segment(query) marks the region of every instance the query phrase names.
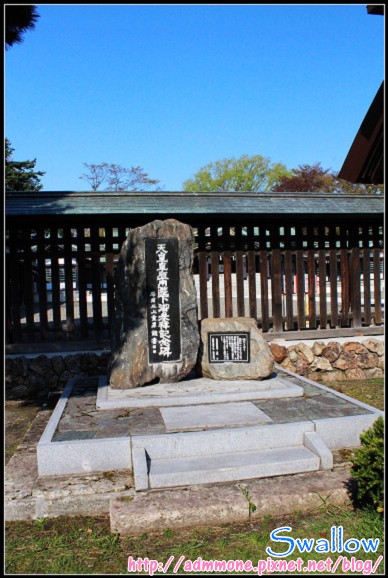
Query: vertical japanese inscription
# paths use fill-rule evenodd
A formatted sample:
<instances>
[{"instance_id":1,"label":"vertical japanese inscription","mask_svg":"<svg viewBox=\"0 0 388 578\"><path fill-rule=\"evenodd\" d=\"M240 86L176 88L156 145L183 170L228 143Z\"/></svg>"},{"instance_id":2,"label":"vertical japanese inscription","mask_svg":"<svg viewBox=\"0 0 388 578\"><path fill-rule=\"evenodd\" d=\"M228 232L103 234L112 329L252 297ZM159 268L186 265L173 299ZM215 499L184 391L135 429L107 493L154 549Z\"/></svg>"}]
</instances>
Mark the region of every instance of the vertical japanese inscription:
<instances>
[{"instance_id":1,"label":"vertical japanese inscription","mask_svg":"<svg viewBox=\"0 0 388 578\"><path fill-rule=\"evenodd\" d=\"M180 311L179 294L179 265L178 242L176 238L161 239L147 238L145 242L146 276L147 312L149 363L157 363L175 361L180 360L181 350Z\"/></svg>"}]
</instances>

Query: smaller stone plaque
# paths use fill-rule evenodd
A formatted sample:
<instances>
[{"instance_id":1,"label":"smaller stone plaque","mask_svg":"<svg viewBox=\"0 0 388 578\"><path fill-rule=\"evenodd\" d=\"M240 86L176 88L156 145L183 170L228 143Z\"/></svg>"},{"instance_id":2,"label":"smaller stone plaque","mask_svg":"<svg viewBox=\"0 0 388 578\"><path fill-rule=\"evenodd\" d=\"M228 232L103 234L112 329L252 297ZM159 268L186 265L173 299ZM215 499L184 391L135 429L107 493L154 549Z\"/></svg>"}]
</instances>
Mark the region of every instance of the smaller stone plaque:
<instances>
[{"instance_id":1,"label":"smaller stone plaque","mask_svg":"<svg viewBox=\"0 0 388 578\"><path fill-rule=\"evenodd\" d=\"M243 317L234 318L207 318L201 320L201 345L198 358L197 370L200 375L218 380L260 380L270 376L273 371L274 360L268 345L265 340L260 329L258 329L256 319Z\"/></svg>"},{"instance_id":2,"label":"smaller stone plaque","mask_svg":"<svg viewBox=\"0 0 388 578\"><path fill-rule=\"evenodd\" d=\"M223 333L209 333L208 342L208 347L209 363L223 363L227 362L238 363L250 363L250 332L244 332L239 333L231 332L225 332Z\"/></svg>"}]
</instances>

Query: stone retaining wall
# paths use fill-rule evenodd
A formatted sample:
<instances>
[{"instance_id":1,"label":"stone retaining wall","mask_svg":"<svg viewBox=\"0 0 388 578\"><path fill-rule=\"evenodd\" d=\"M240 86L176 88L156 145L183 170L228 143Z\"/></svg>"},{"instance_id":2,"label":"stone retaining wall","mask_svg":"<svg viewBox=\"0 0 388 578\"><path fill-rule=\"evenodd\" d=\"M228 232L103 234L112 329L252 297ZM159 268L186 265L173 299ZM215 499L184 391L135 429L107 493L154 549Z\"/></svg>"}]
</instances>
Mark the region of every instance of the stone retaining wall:
<instances>
[{"instance_id":1,"label":"stone retaining wall","mask_svg":"<svg viewBox=\"0 0 388 578\"><path fill-rule=\"evenodd\" d=\"M378 378L384 375L384 342L374 338L369 338L362 341L349 341L342 343L333 340L327 343L316 341L311 345L302 342L288 347L272 341L269 345L276 362L285 369L293 372L318 382L328 383L339 381Z\"/></svg>"},{"instance_id":2,"label":"stone retaining wall","mask_svg":"<svg viewBox=\"0 0 388 578\"><path fill-rule=\"evenodd\" d=\"M35 357L20 356L16 357L7 357L5 371L6 400L15 400L31 399L44 401L50 392L63 390L70 378L75 377L95 376L107 374L110 352L103 352L99 354L91 352L82 352L84 353L57 355L39 355Z\"/></svg>"},{"instance_id":3,"label":"stone retaining wall","mask_svg":"<svg viewBox=\"0 0 388 578\"><path fill-rule=\"evenodd\" d=\"M384 377L384 341L369 337L361 342L349 341L342 344L336 341L325 342L317 341L310 346L302 342L289 346L281 345L274 340L269 345L276 362L284 368L318 382L329 383L335 381ZM110 351L97 353L87 352L73 354L67 353L62 355L10 356L6 358L5 374L6 400L20 400L27 399L44 401L50 392L62 391L70 378L77 376L81 377L107 375Z\"/></svg>"}]
</instances>

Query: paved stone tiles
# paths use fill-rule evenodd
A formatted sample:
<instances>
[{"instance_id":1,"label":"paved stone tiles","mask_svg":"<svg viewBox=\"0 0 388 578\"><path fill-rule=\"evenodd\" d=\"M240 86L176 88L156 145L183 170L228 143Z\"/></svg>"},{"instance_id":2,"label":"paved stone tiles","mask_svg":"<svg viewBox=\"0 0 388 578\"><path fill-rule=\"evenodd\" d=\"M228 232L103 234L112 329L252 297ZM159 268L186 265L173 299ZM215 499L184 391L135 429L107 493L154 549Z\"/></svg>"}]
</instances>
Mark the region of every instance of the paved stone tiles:
<instances>
[{"instance_id":1,"label":"paved stone tiles","mask_svg":"<svg viewBox=\"0 0 388 578\"><path fill-rule=\"evenodd\" d=\"M146 408L103 410L96 410L96 396L98 384L98 378L80 378L76 381L72 392L52 440L56 442L78 439L100 439L116 437L124 437L132 435L140 435L162 433L166 431L162 417L158 408Z\"/></svg>"},{"instance_id":2,"label":"paved stone tiles","mask_svg":"<svg viewBox=\"0 0 388 578\"><path fill-rule=\"evenodd\" d=\"M275 400L264 400L259 403L254 404L272 418L275 423L285 423L298 421L311 420L342 417L347 416L362 415L370 413L370 411L332 394L319 390L312 395L306 395L301 398L295 398Z\"/></svg>"}]
</instances>

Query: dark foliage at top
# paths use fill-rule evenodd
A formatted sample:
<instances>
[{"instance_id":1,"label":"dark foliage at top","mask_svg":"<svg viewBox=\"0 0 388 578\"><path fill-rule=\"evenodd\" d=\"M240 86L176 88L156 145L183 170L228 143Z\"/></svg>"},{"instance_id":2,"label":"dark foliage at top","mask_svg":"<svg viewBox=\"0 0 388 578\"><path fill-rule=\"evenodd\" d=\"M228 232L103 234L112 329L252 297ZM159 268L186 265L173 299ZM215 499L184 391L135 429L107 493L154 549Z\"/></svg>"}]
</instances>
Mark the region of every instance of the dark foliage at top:
<instances>
[{"instance_id":1,"label":"dark foliage at top","mask_svg":"<svg viewBox=\"0 0 388 578\"><path fill-rule=\"evenodd\" d=\"M5 8L5 43L7 49L15 44L19 44L23 42L24 38L23 37L28 30L33 30L37 21L40 17L34 5L7 5Z\"/></svg>"}]
</instances>

